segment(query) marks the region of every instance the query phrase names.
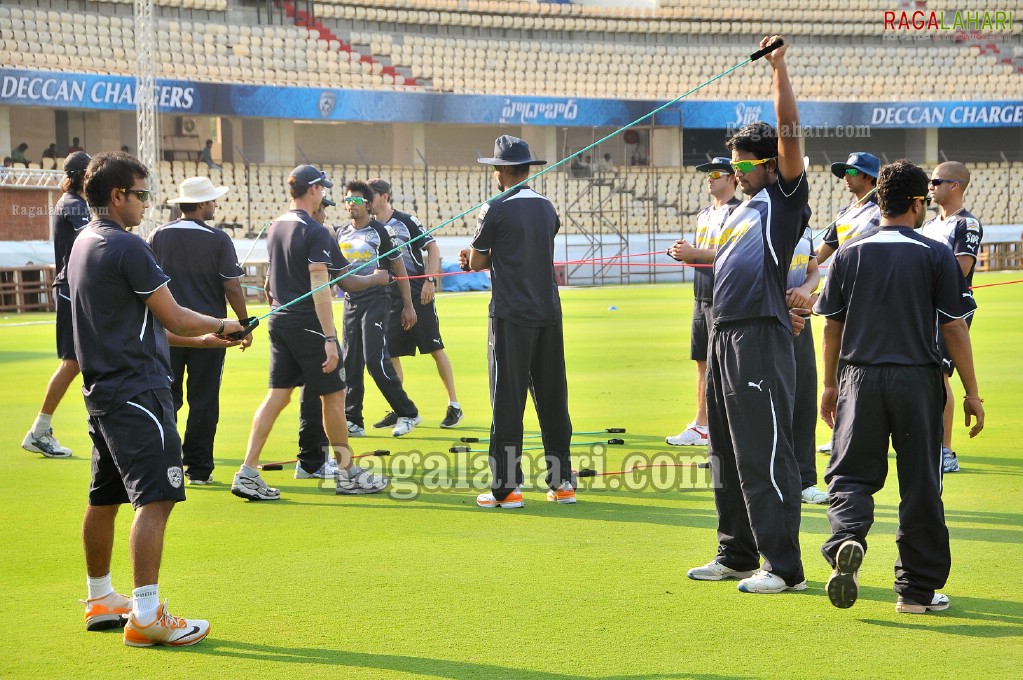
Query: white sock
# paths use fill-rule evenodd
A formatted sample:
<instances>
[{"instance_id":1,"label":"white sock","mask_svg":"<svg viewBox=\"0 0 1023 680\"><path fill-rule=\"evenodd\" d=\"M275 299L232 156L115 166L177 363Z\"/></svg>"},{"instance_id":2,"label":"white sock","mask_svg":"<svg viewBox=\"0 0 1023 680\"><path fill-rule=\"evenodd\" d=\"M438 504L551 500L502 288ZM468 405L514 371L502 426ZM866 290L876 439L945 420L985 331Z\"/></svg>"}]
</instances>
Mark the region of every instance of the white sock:
<instances>
[{"instance_id":1,"label":"white sock","mask_svg":"<svg viewBox=\"0 0 1023 680\"><path fill-rule=\"evenodd\" d=\"M449 401L449 406L453 407L456 409L460 409L460 405L459 402L455 401Z\"/></svg>"},{"instance_id":2,"label":"white sock","mask_svg":"<svg viewBox=\"0 0 1023 680\"><path fill-rule=\"evenodd\" d=\"M37 437L45 434L52 429L52 414L39 413L34 422L32 427L32 431Z\"/></svg>"},{"instance_id":3,"label":"white sock","mask_svg":"<svg viewBox=\"0 0 1023 680\"><path fill-rule=\"evenodd\" d=\"M240 470L244 476L252 478L259 476L259 471L244 464L240 465Z\"/></svg>"},{"instance_id":4,"label":"white sock","mask_svg":"<svg viewBox=\"0 0 1023 680\"><path fill-rule=\"evenodd\" d=\"M100 577L87 577L88 597L89 600L101 598L114 592L111 580L111 574Z\"/></svg>"},{"instance_id":5,"label":"white sock","mask_svg":"<svg viewBox=\"0 0 1023 680\"><path fill-rule=\"evenodd\" d=\"M156 614L160 603L159 601L158 584L153 584L133 589L133 601L132 612L136 621L143 625L147 625L156 620Z\"/></svg>"}]
</instances>

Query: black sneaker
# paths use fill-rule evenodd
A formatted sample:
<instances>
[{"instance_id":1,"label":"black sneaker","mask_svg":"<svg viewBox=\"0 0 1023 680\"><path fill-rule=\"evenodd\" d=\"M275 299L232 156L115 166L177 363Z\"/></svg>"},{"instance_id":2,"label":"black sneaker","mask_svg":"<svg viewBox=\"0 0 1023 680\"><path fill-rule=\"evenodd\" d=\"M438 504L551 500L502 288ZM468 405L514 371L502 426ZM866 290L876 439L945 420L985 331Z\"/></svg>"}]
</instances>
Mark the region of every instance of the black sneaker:
<instances>
[{"instance_id":1,"label":"black sneaker","mask_svg":"<svg viewBox=\"0 0 1023 680\"><path fill-rule=\"evenodd\" d=\"M858 596L858 572L863 560L864 553L862 545L854 540L846 540L840 545L836 555L836 563L831 576L826 583L825 588L831 602L836 608L849 608L854 604Z\"/></svg>"},{"instance_id":2,"label":"black sneaker","mask_svg":"<svg viewBox=\"0 0 1023 680\"><path fill-rule=\"evenodd\" d=\"M373 425L374 428L378 429L390 427L394 427L397 423L398 415L392 411L386 414L381 420Z\"/></svg>"},{"instance_id":3,"label":"black sneaker","mask_svg":"<svg viewBox=\"0 0 1023 680\"><path fill-rule=\"evenodd\" d=\"M446 416L440 424L440 428L454 428L461 422L464 416L463 411L459 408L449 405L446 412Z\"/></svg>"}]
</instances>

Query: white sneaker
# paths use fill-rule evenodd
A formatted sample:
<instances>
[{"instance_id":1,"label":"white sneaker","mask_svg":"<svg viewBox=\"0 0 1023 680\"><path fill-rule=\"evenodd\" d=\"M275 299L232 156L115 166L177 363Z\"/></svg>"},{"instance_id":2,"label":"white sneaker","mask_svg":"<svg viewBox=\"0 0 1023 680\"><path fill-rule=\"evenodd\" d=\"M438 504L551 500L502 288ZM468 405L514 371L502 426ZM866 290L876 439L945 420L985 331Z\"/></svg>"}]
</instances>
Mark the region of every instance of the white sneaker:
<instances>
[{"instance_id":1,"label":"white sneaker","mask_svg":"<svg viewBox=\"0 0 1023 680\"><path fill-rule=\"evenodd\" d=\"M690 579L706 581L718 581L728 579L744 579L753 575L756 570L741 571L730 568L720 563L716 559L705 565L688 570L687 575Z\"/></svg>"},{"instance_id":2,"label":"white sneaker","mask_svg":"<svg viewBox=\"0 0 1023 680\"><path fill-rule=\"evenodd\" d=\"M928 611L943 611L948 609L950 604L949 598L943 594L935 592L930 604L922 604L905 598L901 595L897 598L896 613L910 613L917 614L924 613Z\"/></svg>"},{"instance_id":3,"label":"white sneaker","mask_svg":"<svg viewBox=\"0 0 1023 680\"><path fill-rule=\"evenodd\" d=\"M802 503L813 504L829 504L828 494L820 490L815 486L812 485L803 490L801 494L801 499Z\"/></svg>"},{"instance_id":4,"label":"white sneaker","mask_svg":"<svg viewBox=\"0 0 1023 680\"><path fill-rule=\"evenodd\" d=\"M762 570L758 570L755 574L740 581L736 588L742 592L750 593L771 594L780 593L788 590L801 591L806 589L807 585L805 580L795 585L791 586L787 585L783 578L772 573Z\"/></svg>"},{"instance_id":5,"label":"white sneaker","mask_svg":"<svg viewBox=\"0 0 1023 680\"><path fill-rule=\"evenodd\" d=\"M675 446L706 446L708 443L708 435L707 428L699 426L694 422L687 425L687 429L674 436L666 437L665 441L670 445Z\"/></svg>"},{"instance_id":6,"label":"white sneaker","mask_svg":"<svg viewBox=\"0 0 1023 680\"><path fill-rule=\"evenodd\" d=\"M397 437L404 436L413 430L416 426L422 422L421 417L416 416L414 417L399 417L397 423L392 431L392 436Z\"/></svg>"},{"instance_id":7,"label":"white sneaker","mask_svg":"<svg viewBox=\"0 0 1023 680\"><path fill-rule=\"evenodd\" d=\"M827 443L823 444L818 447L818 452L822 454L830 454L832 450L832 441L829 440Z\"/></svg>"},{"instance_id":8,"label":"white sneaker","mask_svg":"<svg viewBox=\"0 0 1023 680\"><path fill-rule=\"evenodd\" d=\"M390 482L386 476L372 474L354 464L349 470L339 470L336 479L336 495L356 495L377 493L384 490Z\"/></svg>"},{"instance_id":9,"label":"white sneaker","mask_svg":"<svg viewBox=\"0 0 1023 680\"><path fill-rule=\"evenodd\" d=\"M497 508L512 509L524 507L524 500L520 489L517 488L512 491L502 500L497 500L493 493L478 494L476 501L478 506L486 508Z\"/></svg>"},{"instance_id":10,"label":"white sneaker","mask_svg":"<svg viewBox=\"0 0 1023 680\"><path fill-rule=\"evenodd\" d=\"M69 449L60 445L53 435L52 429L50 429L38 436L31 430L27 433L22 443L22 448L31 452L39 453L48 458L64 458L72 456L72 451Z\"/></svg>"},{"instance_id":11,"label":"white sneaker","mask_svg":"<svg viewBox=\"0 0 1023 680\"><path fill-rule=\"evenodd\" d=\"M294 478L297 479L335 479L338 469L335 462L333 469L330 464L333 460L329 459L320 468L313 472L308 472L302 467L301 463L296 463Z\"/></svg>"},{"instance_id":12,"label":"white sneaker","mask_svg":"<svg viewBox=\"0 0 1023 680\"><path fill-rule=\"evenodd\" d=\"M347 426L349 437L365 437L365 431L363 427L357 425L350 421L347 421Z\"/></svg>"},{"instance_id":13,"label":"white sneaker","mask_svg":"<svg viewBox=\"0 0 1023 680\"><path fill-rule=\"evenodd\" d=\"M231 489L232 494L248 500L280 500L280 490L272 487L268 487L259 474L253 477L249 477L239 470L234 477Z\"/></svg>"},{"instance_id":14,"label":"white sneaker","mask_svg":"<svg viewBox=\"0 0 1023 680\"><path fill-rule=\"evenodd\" d=\"M943 473L951 473L958 472L960 469L956 453L945 448L942 448L942 469Z\"/></svg>"}]
</instances>

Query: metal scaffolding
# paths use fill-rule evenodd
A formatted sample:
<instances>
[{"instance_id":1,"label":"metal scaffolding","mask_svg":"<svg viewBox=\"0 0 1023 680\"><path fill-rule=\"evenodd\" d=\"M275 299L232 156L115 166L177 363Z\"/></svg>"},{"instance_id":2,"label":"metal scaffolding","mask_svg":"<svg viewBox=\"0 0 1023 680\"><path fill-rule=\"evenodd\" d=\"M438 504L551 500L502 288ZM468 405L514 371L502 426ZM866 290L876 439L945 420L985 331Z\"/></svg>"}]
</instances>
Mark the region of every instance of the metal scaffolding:
<instances>
[{"instance_id":1,"label":"metal scaffolding","mask_svg":"<svg viewBox=\"0 0 1023 680\"><path fill-rule=\"evenodd\" d=\"M150 207L138 232L144 237L157 225L162 203L158 162L160 134L159 128L158 99L155 76L156 70L156 22L153 9L153 0L135 0L136 94L137 140L137 157L149 170L148 186L151 193Z\"/></svg>"}]
</instances>

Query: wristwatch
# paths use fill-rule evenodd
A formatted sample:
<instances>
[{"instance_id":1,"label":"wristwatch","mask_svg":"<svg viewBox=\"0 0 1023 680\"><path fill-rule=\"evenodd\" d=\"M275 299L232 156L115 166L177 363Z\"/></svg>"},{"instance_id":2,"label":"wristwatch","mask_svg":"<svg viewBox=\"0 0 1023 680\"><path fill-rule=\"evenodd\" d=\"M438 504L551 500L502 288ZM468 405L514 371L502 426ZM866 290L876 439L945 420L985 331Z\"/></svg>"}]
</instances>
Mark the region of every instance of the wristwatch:
<instances>
[{"instance_id":1,"label":"wristwatch","mask_svg":"<svg viewBox=\"0 0 1023 680\"><path fill-rule=\"evenodd\" d=\"M436 284L436 280L434 276L430 276L426 278L426 281L432 284Z\"/></svg>"}]
</instances>

